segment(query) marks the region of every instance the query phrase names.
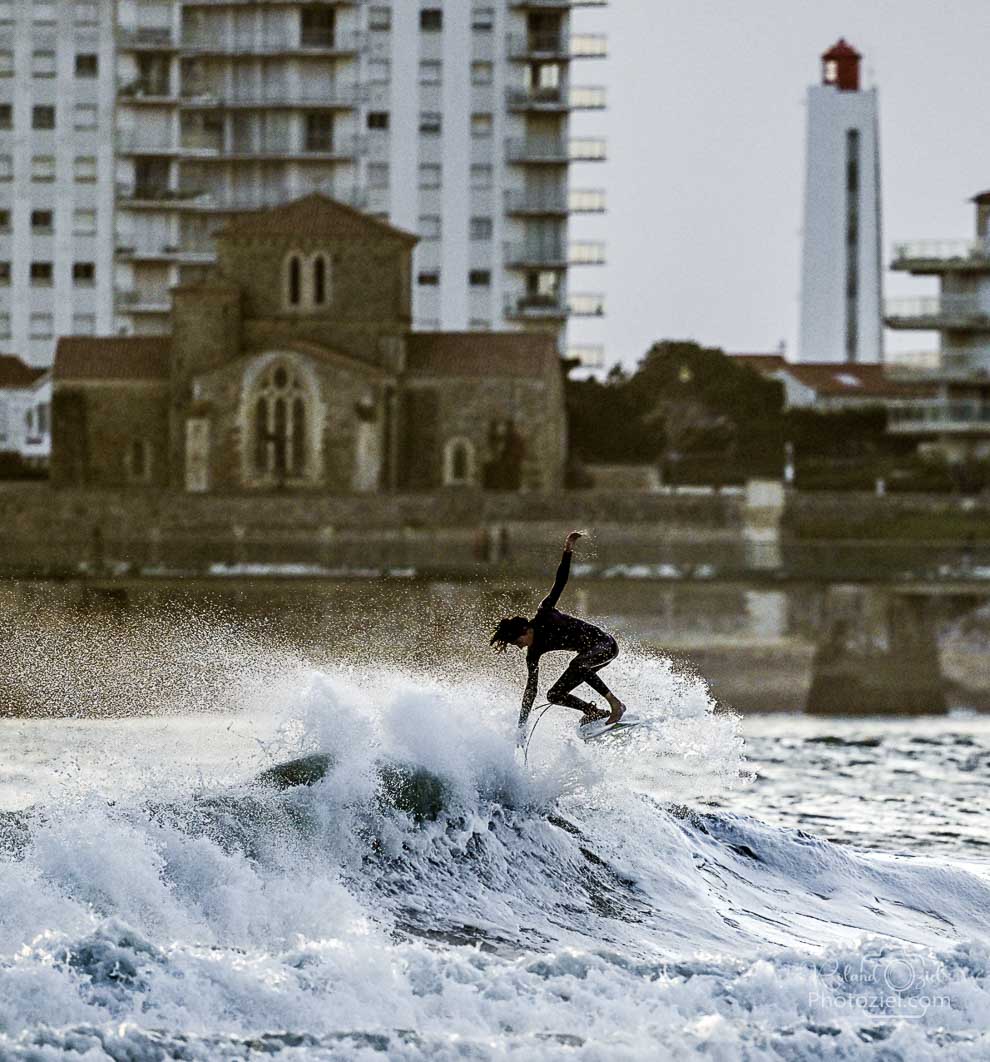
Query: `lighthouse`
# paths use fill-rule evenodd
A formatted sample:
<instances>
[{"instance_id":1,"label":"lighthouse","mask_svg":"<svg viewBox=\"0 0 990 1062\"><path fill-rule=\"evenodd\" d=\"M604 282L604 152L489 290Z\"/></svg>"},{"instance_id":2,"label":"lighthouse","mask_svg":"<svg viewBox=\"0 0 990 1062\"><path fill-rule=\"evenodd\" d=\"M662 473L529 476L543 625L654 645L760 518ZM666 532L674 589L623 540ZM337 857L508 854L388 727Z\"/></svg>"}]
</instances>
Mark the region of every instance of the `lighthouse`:
<instances>
[{"instance_id":1,"label":"lighthouse","mask_svg":"<svg viewBox=\"0 0 990 1062\"><path fill-rule=\"evenodd\" d=\"M800 322L799 362L874 363L882 361L881 217L877 88L864 89L861 83L861 54L842 38L822 55L821 83L809 87L807 105L807 143Z\"/></svg>"}]
</instances>

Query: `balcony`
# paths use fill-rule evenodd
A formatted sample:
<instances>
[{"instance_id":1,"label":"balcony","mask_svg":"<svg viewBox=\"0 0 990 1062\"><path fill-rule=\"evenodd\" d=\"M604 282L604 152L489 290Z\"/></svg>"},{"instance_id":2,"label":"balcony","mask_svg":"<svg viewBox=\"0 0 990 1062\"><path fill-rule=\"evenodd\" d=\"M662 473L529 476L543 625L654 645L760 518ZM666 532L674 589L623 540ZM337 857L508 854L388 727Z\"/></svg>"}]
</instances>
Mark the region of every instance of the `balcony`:
<instances>
[{"instance_id":1,"label":"balcony","mask_svg":"<svg viewBox=\"0 0 990 1062\"><path fill-rule=\"evenodd\" d=\"M605 140L601 138L571 138L569 145L569 160L576 162L589 162L604 161L607 157L607 145Z\"/></svg>"},{"instance_id":2,"label":"balcony","mask_svg":"<svg viewBox=\"0 0 990 1062\"><path fill-rule=\"evenodd\" d=\"M537 190L511 189L505 192L506 212L518 216L566 216L569 212L568 194L562 189Z\"/></svg>"},{"instance_id":3,"label":"balcony","mask_svg":"<svg viewBox=\"0 0 990 1062\"><path fill-rule=\"evenodd\" d=\"M171 29L167 27L140 27L131 29L118 28L116 36L118 48L125 51L155 51L172 52L177 50L177 44Z\"/></svg>"},{"instance_id":4,"label":"balcony","mask_svg":"<svg viewBox=\"0 0 990 1062\"><path fill-rule=\"evenodd\" d=\"M138 289L116 289L115 300L118 309L129 314L138 315L155 315L168 314L171 309L171 302L169 293L145 292Z\"/></svg>"},{"instance_id":5,"label":"balcony","mask_svg":"<svg viewBox=\"0 0 990 1062\"><path fill-rule=\"evenodd\" d=\"M215 249L202 241L195 246L163 245L156 247L136 247L118 246L115 252L117 260L136 264L173 263L194 265L199 264L212 264L215 259Z\"/></svg>"},{"instance_id":6,"label":"balcony","mask_svg":"<svg viewBox=\"0 0 990 1062\"><path fill-rule=\"evenodd\" d=\"M278 190L268 195L233 194L216 192L205 189L180 189L131 188L120 186L117 193L118 204L129 209L172 210L191 213L233 213L264 209L284 203L291 197L287 191ZM363 210L368 204L368 193L366 189L352 187L340 190L325 189L326 193L338 201Z\"/></svg>"},{"instance_id":7,"label":"balcony","mask_svg":"<svg viewBox=\"0 0 990 1062\"><path fill-rule=\"evenodd\" d=\"M299 36L273 35L263 40L240 42L219 39L213 34L189 31L182 35L179 50L187 55L244 56L354 55L360 51L364 42L364 35L358 32L340 32L330 35L323 33L303 33Z\"/></svg>"},{"instance_id":8,"label":"balcony","mask_svg":"<svg viewBox=\"0 0 990 1062\"><path fill-rule=\"evenodd\" d=\"M123 155L171 156L208 161L222 162L259 159L286 159L323 162L352 161L362 152L363 139L357 136L305 139L300 143L289 137L271 137L260 142L223 144L214 136L188 137L180 144L171 143L170 138L152 135L142 130L122 130L117 133L118 152Z\"/></svg>"},{"instance_id":9,"label":"balcony","mask_svg":"<svg viewBox=\"0 0 990 1062\"><path fill-rule=\"evenodd\" d=\"M567 302L569 315L580 317L602 317L605 313L605 299L603 294L574 294L569 297Z\"/></svg>"},{"instance_id":10,"label":"balcony","mask_svg":"<svg viewBox=\"0 0 990 1062\"><path fill-rule=\"evenodd\" d=\"M119 84L117 94L119 103L137 105L174 105L177 101L177 95L171 89L166 78L160 81L139 80Z\"/></svg>"},{"instance_id":11,"label":"balcony","mask_svg":"<svg viewBox=\"0 0 990 1062\"><path fill-rule=\"evenodd\" d=\"M510 7L518 9L533 9L537 10L548 9L564 10L576 7L607 7L609 0L510 0Z\"/></svg>"},{"instance_id":12,"label":"balcony","mask_svg":"<svg viewBox=\"0 0 990 1062\"><path fill-rule=\"evenodd\" d=\"M520 320L544 320L561 321L567 318L568 309L563 299L559 294L523 294L506 297L504 305L504 315L507 319Z\"/></svg>"},{"instance_id":13,"label":"balcony","mask_svg":"<svg viewBox=\"0 0 990 1062\"><path fill-rule=\"evenodd\" d=\"M972 296L941 295L936 296L888 299L885 306L885 321L889 327L899 329L937 330L952 330L986 332L990 330L990 309L980 304Z\"/></svg>"},{"instance_id":14,"label":"balcony","mask_svg":"<svg viewBox=\"0 0 990 1062\"><path fill-rule=\"evenodd\" d=\"M949 272L990 272L990 239L973 240L959 239L955 240L923 240L902 242L894 245L891 269L920 274L941 274Z\"/></svg>"},{"instance_id":15,"label":"balcony","mask_svg":"<svg viewBox=\"0 0 990 1062\"><path fill-rule=\"evenodd\" d=\"M571 110L604 110L607 106L607 89L603 86L576 86L571 89L569 99Z\"/></svg>"},{"instance_id":16,"label":"balcony","mask_svg":"<svg viewBox=\"0 0 990 1062\"><path fill-rule=\"evenodd\" d=\"M604 265L606 261L606 244L598 241L575 241L570 243L568 261L569 265Z\"/></svg>"},{"instance_id":17,"label":"balcony","mask_svg":"<svg viewBox=\"0 0 990 1062\"><path fill-rule=\"evenodd\" d=\"M956 433L961 434L990 434L990 404L976 399L966 400L940 400L923 400L893 404L889 407L888 420L888 429L891 433L902 434Z\"/></svg>"},{"instance_id":18,"label":"balcony","mask_svg":"<svg viewBox=\"0 0 990 1062\"><path fill-rule=\"evenodd\" d=\"M602 189L572 189L569 193L568 207L570 213L585 214L606 212L607 206L606 192Z\"/></svg>"},{"instance_id":19,"label":"balcony","mask_svg":"<svg viewBox=\"0 0 990 1062\"><path fill-rule=\"evenodd\" d=\"M510 111L521 112L534 111L538 112L563 113L570 110L570 105L566 92L562 87L550 88L541 88L511 87L506 90L507 105Z\"/></svg>"},{"instance_id":20,"label":"balcony","mask_svg":"<svg viewBox=\"0 0 990 1062\"><path fill-rule=\"evenodd\" d=\"M522 35L510 34L507 39L507 52L509 59L528 62L533 61L567 61L573 59L605 58L608 54L608 38L602 34L569 34L557 31L537 32Z\"/></svg>"},{"instance_id":21,"label":"balcony","mask_svg":"<svg viewBox=\"0 0 990 1062\"><path fill-rule=\"evenodd\" d=\"M339 86L333 85L321 92L282 92L262 97L228 97L208 92L202 93L184 92L179 102L184 110L212 110L331 109L353 109L364 97L364 90L358 85L349 84Z\"/></svg>"},{"instance_id":22,"label":"balcony","mask_svg":"<svg viewBox=\"0 0 990 1062\"><path fill-rule=\"evenodd\" d=\"M183 8L253 8L286 6L297 7L302 0L178 0ZM368 0L320 0L324 6L350 7L360 6L368 2Z\"/></svg>"},{"instance_id":23,"label":"balcony","mask_svg":"<svg viewBox=\"0 0 990 1062\"><path fill-rule=\"evenodd\" d=\"M583 162L602 161L607 157L606 142L600 138L573 138L569 140L562 137L542 136L519 139L511 139L507 141L507 159L509 163L543 165L565 165L570 162L579 161Z\"/></svg>"},{"instance_id":24,"label":"balcony","mask_svg":"<svg viewBox=\"0 0 990 1062\"><path fill-rule=\"evenodd\" d=\"M508 268L519 269L529 269L533 268L562 270L568 267L568 253L564 242L544 245L524 242L522 243L506 243L505 248L505 264Z\"/></svg>"}]
</instances>

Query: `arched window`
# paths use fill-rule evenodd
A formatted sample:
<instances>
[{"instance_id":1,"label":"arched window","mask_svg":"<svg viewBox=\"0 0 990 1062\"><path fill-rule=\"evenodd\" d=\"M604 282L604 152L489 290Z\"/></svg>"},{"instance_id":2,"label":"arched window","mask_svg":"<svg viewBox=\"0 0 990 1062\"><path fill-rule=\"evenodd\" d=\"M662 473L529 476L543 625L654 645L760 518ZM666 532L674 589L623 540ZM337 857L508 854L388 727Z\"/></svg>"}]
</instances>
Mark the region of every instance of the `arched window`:
<instances>
[{"instance_id":1,"label":"arched window","mask_svg":"<svg viewBox=\"0 0 990 1062\"><path fill-rule=\"evenodd\" d=\"M291 307L299 307L302 302L302 262L299 255L294 254L289 257L287 265L286 292L287 303Z\"/></svg>"},{"instance_id":2,"label":"arched window","mask_svg":"<svg viewBox=\"0 0 990 1062\"><path fill-rule=\"evenodd\" d=\"M462 437L457 437L448 440L444 448L443 482L445 486L469 486L475 483L475 457L474 448L470 440Z\"/></svg>"},{"instance_id":3,"label":"arched window","mask_svg":"<svg viewBox=\"0 0 990 1062\"><path fill-rule=\"evenodd\" d=\"M279 360L268 366L256 382L252 401L248 408L253 410L252 438L249 452L252 456L254 473L257 479L281 483L306 477L313 464L310 448L308 404L310 397L306 383L296 368Z\"/></svg>"},{"instance_id":4,"label":"arched window","mask_svg":"<svg viewBox=\"0 0 990 1062\"><path fill-rule=\"evenodd\" d=\"M312 300L314 306L326 306L330 301L330 289L329 263L326 255L318 254L312 259Z\"/></svg>"}]
</instances>

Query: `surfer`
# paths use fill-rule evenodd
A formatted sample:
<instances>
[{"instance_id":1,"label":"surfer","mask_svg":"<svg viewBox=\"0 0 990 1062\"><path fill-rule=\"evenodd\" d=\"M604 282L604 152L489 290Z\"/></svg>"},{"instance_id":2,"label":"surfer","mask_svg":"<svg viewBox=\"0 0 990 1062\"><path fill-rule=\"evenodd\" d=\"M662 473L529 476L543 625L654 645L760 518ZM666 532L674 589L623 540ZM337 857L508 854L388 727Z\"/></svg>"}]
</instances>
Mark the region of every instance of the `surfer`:
<instances>
[{"instance_id":1,"label":"surfer","mask_svg":"<svg viewBox=\"0 0 990 1062\"><path fill-rule=\"evenodd\" d=\"M507 617L499 622L489 642L497 652L503 652L511 644L526 650L528 676L519 717L519 732L522 736L537 693L539 660L544 653L561 650L576 654L562 674L547 692L548 702L579 710L582 714L581 726L603 720L609 725L618 722L626 710L624 705L608 688L597 673L619 654L615 638L593 624L559 611L556 606L568 579L574 544L584 533L573 530L565 540L563 554L552 589L542 601L532 619L523 616ZM608 700L611 711L605 711L573 695L571 691L583 682Z\"/></svg>"}]
</instances>

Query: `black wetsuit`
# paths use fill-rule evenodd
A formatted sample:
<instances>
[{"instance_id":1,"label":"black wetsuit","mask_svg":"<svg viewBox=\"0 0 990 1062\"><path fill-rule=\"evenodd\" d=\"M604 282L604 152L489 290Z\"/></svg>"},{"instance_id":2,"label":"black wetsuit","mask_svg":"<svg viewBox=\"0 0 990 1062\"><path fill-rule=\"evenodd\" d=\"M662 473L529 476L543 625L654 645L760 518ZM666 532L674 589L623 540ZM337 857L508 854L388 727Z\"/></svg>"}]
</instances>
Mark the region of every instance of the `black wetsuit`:
<instances>
[{"instance_id":1,"label":"black wetsuit","mask_svg":"<svg viewBox=\"0 0 990 1062\"><path fill-rule=\"evenodd\" d=\"M528 678L518 724L523 727L528 717L537 693L539 660L544 653L561 650L573 652L577 654L557 681L548 689L547 698L550 703L563 705L587 713L595 710L593 705L570 693L577 686L584 682L604 697L611 692L596 672L618 656L618 646L614 638L597 626L557 610L555 606L566 584L570 569L571 553L565 549L551 591L543 600L530 624L534 632L534 641L527 651Z\"/></svg>"}]
</instances>

